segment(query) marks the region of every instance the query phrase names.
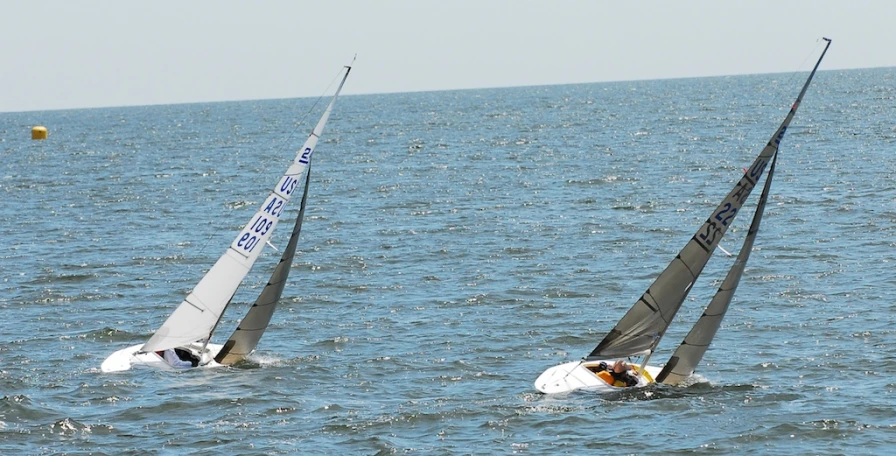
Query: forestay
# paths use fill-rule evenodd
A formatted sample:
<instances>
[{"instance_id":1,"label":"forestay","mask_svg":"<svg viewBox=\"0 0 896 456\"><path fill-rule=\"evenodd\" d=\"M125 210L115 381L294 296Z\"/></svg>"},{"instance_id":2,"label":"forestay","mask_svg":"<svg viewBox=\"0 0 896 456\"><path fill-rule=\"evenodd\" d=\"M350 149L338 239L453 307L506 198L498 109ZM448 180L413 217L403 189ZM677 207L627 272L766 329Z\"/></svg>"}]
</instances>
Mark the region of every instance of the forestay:
<instances>
[{"instance_id":1,"label":"forestay","mask_svg":"<svg viewBox=\"0 0 896 456\"><path fill-rule=\"evenodd\" d=\"M214 329L240 284L256 261L263 248L269 241L286 205L310 162L312 154L340 92L352 67L346 67L346 71L331 101L314 129L279 182L255 214L236 237L225 252L186 298L139 351L143 352L158 351L185 345L199 341L208 341Z\"/></svg>"}]
</instances>

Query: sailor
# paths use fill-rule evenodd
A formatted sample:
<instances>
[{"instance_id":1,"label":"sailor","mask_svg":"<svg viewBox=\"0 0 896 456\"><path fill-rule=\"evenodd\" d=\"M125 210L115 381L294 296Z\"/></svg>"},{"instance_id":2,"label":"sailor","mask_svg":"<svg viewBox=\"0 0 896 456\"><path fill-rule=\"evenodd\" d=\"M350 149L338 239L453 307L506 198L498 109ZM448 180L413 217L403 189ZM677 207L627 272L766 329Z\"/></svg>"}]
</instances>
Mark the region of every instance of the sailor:
<instances>
[{"instance_id":1,"label":"sailor","mask_svg":"<svg viewBox=\"0 0 896 456\"><path fill-rule=\"evenodd\" d=\"M167 363L171 366L177 369L183 369L188 368L195 367L193 362L181 359L178 355L174 349L166 349L161 353L157 352L164 360Z\"/></svg>"},{"instance_id":2,"label":"sailor","mask_svg":"<svg viewBox=\"0 0 896 456\"><path fill-rule=\"evenodd\" d=\"M614 386L623 386L627 387L636 386L638 383L638 377L632 366L628 364L623 360L617 360L614 364L610 372L614 380Z\"/></svg>"}]
</instances>

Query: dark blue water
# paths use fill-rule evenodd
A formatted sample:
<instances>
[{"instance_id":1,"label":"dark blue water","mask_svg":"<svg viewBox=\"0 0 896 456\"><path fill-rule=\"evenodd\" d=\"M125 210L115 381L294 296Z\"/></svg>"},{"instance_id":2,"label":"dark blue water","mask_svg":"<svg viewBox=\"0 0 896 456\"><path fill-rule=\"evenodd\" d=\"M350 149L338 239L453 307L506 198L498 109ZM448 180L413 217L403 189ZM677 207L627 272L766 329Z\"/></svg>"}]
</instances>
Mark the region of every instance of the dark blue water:
<instances>
[{"instance_id":1,"label":"dark blue water","mask_svg":"<svg viewBox=\"0 0 896 456\"><path fill-rule=\"evenodd\" d=\"M550 397L536 393L531 383L546 368L587 354L682 247L733 185L785 116L806 75L773 75L341 97L315 154L310 201L298 257L278 313L251 361L234 368L167 373L145 370L103 375L97 367L112 351L145 341L224 250L276 182L320 114L307 99L0 114L0 225L2 281L0 296L0 451L4 454L548 454L604 451L613 442L625 442L625 454L886 454L896 449L896 394L893 316L896 309L896 69L819 72L782 145L773 192L751 261L726 320L690 387L655 387L608 397L582 392ZM716 253L653 359L662 364L702 311L733 259ZM267 251L221 324L218 338L226 338L262 286L279 254ZM742 217L721 244L736 254L750 219ZM29 140L34 124L49 128L48 141ZM288 230L281 228L273 242L283 244Z\"/></svg>"}]
</instances>

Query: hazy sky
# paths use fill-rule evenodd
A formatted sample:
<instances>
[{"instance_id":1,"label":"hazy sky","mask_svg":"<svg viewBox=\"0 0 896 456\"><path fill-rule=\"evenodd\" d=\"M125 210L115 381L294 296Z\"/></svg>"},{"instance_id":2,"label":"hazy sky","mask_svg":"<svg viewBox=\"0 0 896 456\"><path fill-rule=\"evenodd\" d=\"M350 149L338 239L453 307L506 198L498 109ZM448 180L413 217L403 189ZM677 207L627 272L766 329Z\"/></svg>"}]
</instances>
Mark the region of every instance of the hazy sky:
<instances>
[{"instance_id":1,"label":"hazy sky","mask_svg":"<svg viewBox=\"0 0 896 456\"><path fill-rule=\"evenodd\" d=\"M834 40L821 70L896 66L896 0L827 0L675 1L571 0L421 0L131 1L38 1L4 1L0 14L0 112L316 96L325 90L340 68L359 55L344 94L359 94L800 71L818 56L820 37L827 36Z\"/></svg>"}]
</instances>

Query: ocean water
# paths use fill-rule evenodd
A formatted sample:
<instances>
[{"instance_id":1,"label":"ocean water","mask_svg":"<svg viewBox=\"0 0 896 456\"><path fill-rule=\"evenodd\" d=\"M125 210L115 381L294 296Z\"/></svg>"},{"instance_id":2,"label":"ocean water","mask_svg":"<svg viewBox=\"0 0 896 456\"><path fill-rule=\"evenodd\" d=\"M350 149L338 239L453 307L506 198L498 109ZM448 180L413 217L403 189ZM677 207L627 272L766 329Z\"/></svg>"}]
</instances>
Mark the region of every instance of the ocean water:
<instances>
[{"instance_id":1,"label":"ocean water","mask_svg":"<svg viewBox=\"0 0 896 456\"><path fill-rule=\"evenodd\" d=\"M168 373L144 369L105 375L98 366L113 351L146 340L217 258L270 191L319 116L322 106L311 99L276 100L0 114L0 240L0 322L0 454L581 454L621 443L628 454L886 454L896 451L896 334L893 328L896 294L896 68L819 72L782 144L771 200L749 265L728 316L693 380L686 386L658 386L607 396L584 392L545 397L534 390L533 381L546 368L587 355L691 237L778 127L803 83L805 73L341 97L315 153L309 205L297 259L278 312L251 360L235 367ZM703 310L734 258L717 251L652 360L664 363ZM279 255L268 250L245 283L215 336L226 338L262 286ZM741 216L721 244L735 255L751 217ZM34 124L48 127L48 141L29 140ZM284 243L288 230L281 227L273 243ZM751 213L759 191L745 205Z\"/></svg>"}]
</instances>

